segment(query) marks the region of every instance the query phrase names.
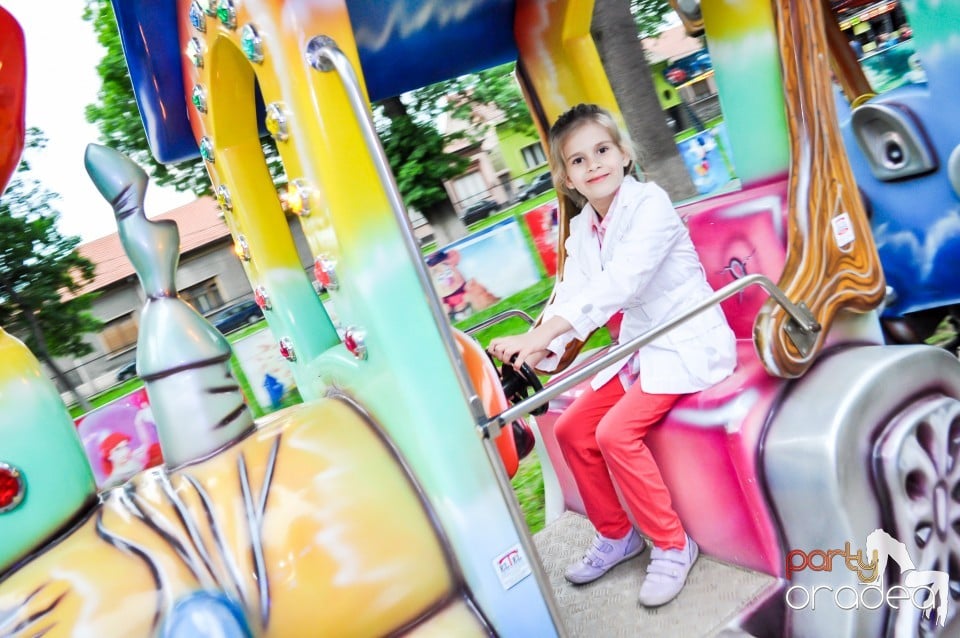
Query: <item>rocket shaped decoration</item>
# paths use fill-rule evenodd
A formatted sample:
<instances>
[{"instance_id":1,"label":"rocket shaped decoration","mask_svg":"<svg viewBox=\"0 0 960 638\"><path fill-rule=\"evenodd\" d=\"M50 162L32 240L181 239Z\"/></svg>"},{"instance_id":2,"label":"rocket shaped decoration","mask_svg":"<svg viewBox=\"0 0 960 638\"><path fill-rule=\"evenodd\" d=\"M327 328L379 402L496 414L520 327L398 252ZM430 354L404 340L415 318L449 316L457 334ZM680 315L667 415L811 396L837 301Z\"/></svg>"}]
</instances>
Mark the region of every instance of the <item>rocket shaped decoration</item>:
<instances>
[{"instance_id":1,"label":"rocket shaped decoration","mask_svg":"<svg viewBox=\"0 0 960 638\"><path fill-rule=\"evenodd\" d=\"M100 192L112 206L117 220L120 240L139 278L147 299L141 314L137 351L137 373L144 381L154 414L163 455L169 469L207 457L252 431L253 421L240 389L229 368L230 346L222 334L177 294L175 275L179 258L179 234L176 224L171 220L151 221L145 216L143 204L148 175L125 155L107 147L91 144L84 155L88 173Z\"/></svg>"}]
</instances>

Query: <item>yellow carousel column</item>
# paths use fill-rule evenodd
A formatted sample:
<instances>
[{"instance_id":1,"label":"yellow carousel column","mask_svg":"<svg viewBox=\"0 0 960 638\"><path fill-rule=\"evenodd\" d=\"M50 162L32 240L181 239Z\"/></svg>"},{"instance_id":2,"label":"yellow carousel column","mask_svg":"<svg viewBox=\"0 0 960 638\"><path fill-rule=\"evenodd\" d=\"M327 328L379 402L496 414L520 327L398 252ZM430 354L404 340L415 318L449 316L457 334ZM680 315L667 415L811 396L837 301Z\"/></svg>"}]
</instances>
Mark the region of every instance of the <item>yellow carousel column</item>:
<instances>
[{"instance_id":1,"label":"yellow carousel column","mask_svg":"<svg viewBox=\"0 0 960 638\"><path fill-rule=\"evenodd\" d=\"M583 102L595 103L609 110L623 122L613 91L608 81L590 31L594 1L562 0L546 4L537 0L518 0L514 30L519 53L519 61L525 77L531 84L538 104L549 125L563 112L575 104Z\"/></svg>"},{"instance_id":2,"label":"yellow carousel column","mask_svg":"<svg viewBox=\"0 0 960 638\"><path fill-rule=\"evenodd\" d=\"M242 262L283 356L290 360L298 386L303 396L317 395L315 375L309 371L309 363L340 340L301 261L287 223L284 205L298 198L293 207L300 216L310 215L325 228L322 195L317 187L299 178L299 162L287 147L287 110L281 97L269 50L263 43L274 34L279 3L236 3L231 0L182 1L178 5L184 61L185 90L192 105L191 123L216 191L218 201L234 239L237 253ZM290 184L282 198L273 182L262 148L255 96L258 85L267 105L267 120L282 157ZM250 11L270 12L274 15L254 17Z\"/></svg>"}]
</instances>

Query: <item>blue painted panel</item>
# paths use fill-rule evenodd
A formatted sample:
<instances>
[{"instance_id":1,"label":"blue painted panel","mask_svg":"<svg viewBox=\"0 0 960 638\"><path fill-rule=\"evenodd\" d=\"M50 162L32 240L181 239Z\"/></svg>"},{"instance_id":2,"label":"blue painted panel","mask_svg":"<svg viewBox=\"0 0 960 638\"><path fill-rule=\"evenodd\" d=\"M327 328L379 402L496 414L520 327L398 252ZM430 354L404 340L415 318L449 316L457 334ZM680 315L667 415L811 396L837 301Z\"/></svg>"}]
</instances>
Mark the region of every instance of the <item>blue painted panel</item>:
<instances>
[{"instance_id":1,"label":"blue painted panel","mask_svg":"<svg viewBox=\"0 0 960 638\"><path fill-rule=\"evenodd\" d=\"M513 32L515 0L400 0L393 2L378 0L348 0L348 8L370 97L373 101L397 95L403 92L514 60L518 57Z\"/></svg>"},{"instance_id":2,"label":"blue painted panel","mask_svg":"<svg viewBox=\"0 0 960 638\"><path fill-rule=\"evenodd\" d=\"M177 162L197 157L199 152L189 124L184 95L177 27L175 3L171 0L113 0L113 6L138 106L152 153L159 162Z\"/></svg>"},{"instance_id":3,"label":"blue painted panel","mask_svg":"<svg viewBox=\"0 0 960 638\"><path fill-rule=\"evenodd\" d=\"M348 0L348 10L356 33L361 63L371 100L375 101L442 80L483 69L516 59L517 55L513 34L514 0L400 0L393 2L378 0ZM174 0L112 0L138 104L151 150L159 162L170 163L194 158L199 155L189 124L183 81Z\"/></svg>"},{"instance_id":4,"label":"blue painted panel","mask_svg":"<svg viewBox=\"0 0 960 638\"><path fill-rule=\"evenodd\" d=\"M900 87L870 100L870 104L885 104L908 113L923 133L938 161L937 171L894 181L880 181L875 177L865 156L857 143L848 117L841 121L841 129L855 179L864 197L871 219L871 225L887 283L896 291L897 299L884 310L885 316L897 317L911 312L960 304L960 199L950 184L946 162L960 141L960 127L952 109L944 108L944 101L934 96L925 84Z\"/></svg>"}]
</instances>

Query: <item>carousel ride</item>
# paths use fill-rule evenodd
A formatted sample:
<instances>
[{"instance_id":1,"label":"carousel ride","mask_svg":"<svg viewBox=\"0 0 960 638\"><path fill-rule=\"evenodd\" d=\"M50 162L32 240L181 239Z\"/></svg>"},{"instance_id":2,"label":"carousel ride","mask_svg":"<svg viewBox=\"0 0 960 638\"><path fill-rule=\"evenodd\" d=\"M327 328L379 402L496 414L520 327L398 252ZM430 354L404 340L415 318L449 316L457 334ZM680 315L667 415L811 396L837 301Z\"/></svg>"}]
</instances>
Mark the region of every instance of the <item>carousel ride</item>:
<instances>
[{"instance_id":1,"label":"carousel ride","mask_svg":"<svg viewBox=\"0 0 960 638\"><path fill-rule=\"evenodd\" d=\"M878 311L886 292L884 273L839 131L828 71L829 32L822 3L770 1L676 3L684 19L707 30L742 189L681 207L716 295L705 304L633 341L587 357L531 395L516 391L512 407L480 345L452 329L430 279L370 120L369 101L512 58L541 132L569 105L588 100L620 113L589 33L592 3L489 0L456 4L432 2L181 0L177 2L115 2L115 11L152 150L161 162L203 157L240 257L306 402L253 422L226 364L230 346L177 295L178 229L144 216L144 171L112 149L91 145L85 159L88 173L116 214L120 237L145 291L137 365L151 399L165 463L99 494L67 410L31 355L15 338L0 333L0 534L0 636L554 635L735 633L756 636L951 636L960 589L960 516L956 432L960 424L960 363L941 349L883 345ZM720 385L682 400L650 441L681 516L704 552L680 598L657 613L639 610L633 598L642 569L622 568L593 587L574 589L562 583L562 568L589 538L578 497L551 435L556 414L592 373L668 332L677 323L719 302L739 338L737 373ZM794 554L861 544L877 529L900 541L918 573L944 574L946 585L914 605L879 608L799 605L798 589L862 587L855 571L799 569ZM508 483L517 462L513 423L546 406L546 413L531 420L548 485L548 526L531 538ZM300 223L343 324L334 326L302 268L259 144L263 133L273 135L300 206ZM2 84L23 96L23 34L3 10ZM22 146L22 98L4 104L3 157L9 174ZM921 587L901 564L902 574L886 573L885 586ZM915 38L942 38L918 20ZM563 201L561 229L575 211ZM485 47L453 46L482 36Z\"/></svg>"}]
</instances>

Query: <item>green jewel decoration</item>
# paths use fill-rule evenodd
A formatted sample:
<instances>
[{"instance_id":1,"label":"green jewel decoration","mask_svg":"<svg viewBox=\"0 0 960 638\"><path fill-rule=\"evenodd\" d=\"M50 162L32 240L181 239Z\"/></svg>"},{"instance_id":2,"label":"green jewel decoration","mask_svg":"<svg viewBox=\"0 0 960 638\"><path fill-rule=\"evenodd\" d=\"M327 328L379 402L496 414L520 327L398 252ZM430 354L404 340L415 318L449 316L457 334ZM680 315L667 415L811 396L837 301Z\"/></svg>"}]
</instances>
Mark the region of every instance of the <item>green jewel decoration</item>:
<instances>
[{"instance_id":1,"label":"green jewel decoration","mask_svg":"<svg viewBox=\"0 0 960 638\"><path fill-rule=\"evenodd\" d=\"M205 136L201 139L199 147L201 157L207 162L214 163L215 159L213 143L210 138Z\"/></svg>"},{"instance_id":2,"label":"green jewel decoration","mask_svg":"<svg viewBox=\"0 0 960 638\"><path fill-rule=\"evenodd\" d=\"M223 25L232 30L236 28L236 11L232 0L219 0L217 3L217 8L216 10L217 16Z\"/></svg>"},{"instance_id":3,"label":"green jewel decoration","mask_svg":"<svg viewBox=\"0 0 960 638\"><path fill-rule=\"evenodd\" d=\"M241 30L241 47L244 53L249 60L255 63L260 63L264 60L262 42L256 30L256 28L249 24L245 24Z\"/></svg>"},{"instance_id":4,"label":"green jewel decoration","mask_svg":"<svg viewBox=\"0 0 960 638\"><path fill-rule=\"evenodd\" d=\"M192 105L201 113L206 113L207 111L206 90L200 85L196 85L193 89L191 97Z\"/></svg>"}]
</instances>

